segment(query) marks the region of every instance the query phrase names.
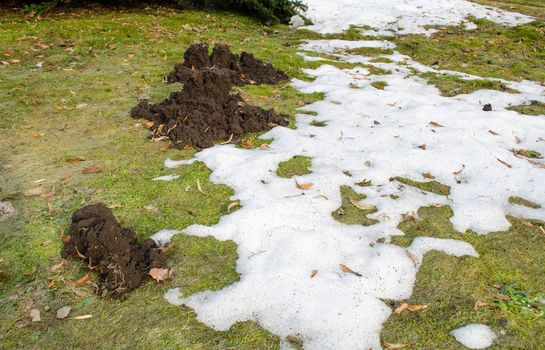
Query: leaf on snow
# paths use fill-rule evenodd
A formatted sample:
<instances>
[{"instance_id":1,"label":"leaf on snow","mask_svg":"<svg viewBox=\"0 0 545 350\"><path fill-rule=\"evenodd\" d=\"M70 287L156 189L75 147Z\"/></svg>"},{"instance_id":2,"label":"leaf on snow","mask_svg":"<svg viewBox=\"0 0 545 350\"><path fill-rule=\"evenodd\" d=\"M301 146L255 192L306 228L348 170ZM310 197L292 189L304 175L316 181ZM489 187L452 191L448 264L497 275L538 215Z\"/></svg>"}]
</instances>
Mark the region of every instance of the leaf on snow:
<instances>
[{"instance_id":1,"label":"leaf on snow","mask_svg":"<svg viewBox=\"0 0 545 350\"><path fill-rule=\"evenodd\" d=\"M434 176L429 172L425 173L422 173L422 176L425 178L430 179L432 180L436 178L435 176Z\"/></svg>"},{"instance_id":2,"label":"leaf on snow","mask_svg":"<svg viewBox=\"0 0 545 350\"><path fill-rule=\"evenodd\" d=\"M354 271L345 265L343 264L339 264L339 266L342 272L349 273L356 275L357 277L361 277L362 275L359 273L355 271Z\"/></svg>"},{"instance_id":3,"label":"leaf on snow","mask_svg":"<svg viewBox=\"0 0 545 350\"><path fill-rule=\"evenodd\" d=\"M437 122L433 121L432 120L429 124L430 126L440 128L445 126Z\"/></svg>"},{"instance_id":4,"label":"leaf on snow","mask_svg":"<svg viewBox=\"0 0 545 350\"><path fill-rule=\"evenodd\" d=\"M302 190L308 190L312 188L314 184L312 183L299 183L296 179L295 181L296 187Z\"/></svg>"}]
</instances>

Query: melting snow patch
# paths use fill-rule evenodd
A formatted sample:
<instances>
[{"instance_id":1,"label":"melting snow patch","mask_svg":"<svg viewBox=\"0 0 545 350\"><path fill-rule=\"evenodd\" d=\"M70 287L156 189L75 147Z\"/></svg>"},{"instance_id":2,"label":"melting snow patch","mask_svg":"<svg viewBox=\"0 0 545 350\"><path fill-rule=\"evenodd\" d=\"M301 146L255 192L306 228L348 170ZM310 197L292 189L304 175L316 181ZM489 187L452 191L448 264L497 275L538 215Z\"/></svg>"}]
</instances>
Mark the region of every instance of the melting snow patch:
<instances>
[{"instance_id":1,"label":"melting snow patch","mask_svg":"<svg viewBox=\"0 0 545 350\"><path fill-rule=\"evenodd\" d=\"M180 175L165 175L167 176L162 176L152 179L152 181L171 181L180 178Z\"/></svg>"},{"instance_id":2,"label":"melting snow patch","mask_svg":"<svg viewBox=\"0 0 545 350\"><path fill-rule=\"evenodd\" d=\"M163 247L167 245L171 242L172 237L177 234L181 233L181 231L173 230L161 230L156 233L150 237L150 238L154 240L158 246Z\"/></svg>"},{"instance_id":3,"label":"melting snow patch","mask_svg":"<svg viewBox=\"0 0 545 350\"><path fill-rule=\"evenodd\" d=\"M200 321L218 330L226 330L239 321L252 320L281 337L297 335L308 349L380 349L380 329L392 311L382 300L401 300L410 297L423 254L435 249L456 256L479 256L474 248L466 242L418 236L407 249L391 244L378 243L380 239L403 234L397 227L406 213L416 212L420 206L450 205L455 213L451 220L458 231L473 230L481 234L507 229L510 224L504 216L513 210L508 201L509 196L519 196L543 205L545 162L532 163L512 152L513 148L525 148L545 153L545 143L539 141L545 129L544 118L523 118L505 107L527 100L543 100L544 87L531 82L508 82L509 86L522 92L517 94L486 90L451 98L442 96L437 88L414 76L412 69L432 71L398 53L388 56L394 63L371 63L369 57L345 54L344 49L363 47L394 48L393 44L383 41L308 41L301 49L335 54L343 61L360 62L391 70L390 74L373 76L367 68L341 69L328 65L304 72L317 78L311 83L293 79L293 86L304 93L323 92L327 98L303 108L318 113L315 117L296 115L297 129L277 127L262 136L275 139L267 150L238 148L233 145L220 145L197 152L193 160L165 161L168 169L201 160L212 171L210 181L234 188L232 199L240 203L242 209L222 217L215 226L193 225L183 230L186 234L233 241L237 244L239 281L218 291L204 291L183 298L179 289L170 289L164 297L171 304L192 306ZM350 24L369 24L379 28L405 32L422 32L426 24L457 24L469 14L511 24L528 21L529 17L493 10L461 0L412 1L374 0L350 0L344 1L308 0L316 25L310 28L325 32L345 29ZM376 208L368 217L377 221L372 226L346 225L335 221L331 214L341 205L340 186L351 186L356 192L367 196L363 202ZM312 173L296 178L299 183L313 183L306 191L297 187L294 180L276 176L277 165L297 155L312 157ZM431 176L448 190L438 194L402 184L396 176L427 183ZM161 245L167 244L177 231L162 230L152 237ZM494 103L493 112L482 111L482 103ZM374 80L387 83L383 91L372 86ZM533 209L533 216L545 216L545 209ZM368 188L354 185L364 179L372 184ZM393 21L404 28L393 29L387 24ZM312 120L325 121L325 126L314 126Z\"/></svg>"},{"instance_id":4,"label":"melting snow patch","mask_svg":"<svg viewBox=\"0 0 545 350\"><path fill-rule=\"evenodd\" d=\"M452 334L459 343L470 349L484 349L491 346L496 338L497 338L495 334L488 326L480 324L471 324L455 330L450 333Z\"/></svg>"},{"instance_id":5,"label":"melting snow patch","mask_svg":"<svg viewBox=\"0 0 545 350\"><path fill-rule=\"evenodd\" d=\"M305 28L323 33L332 33L341 32L348 29L350 25L364 25L369 26L377 30L376 35L394 34L429 33L433 31L425 29L425 25L457 25L462 23L470 16L488 19L506 25L515 25L530 22L533 18L521 14L509 12L477 4L464 0L346 0L342 1L320 0L304 0L308 7L306 14L314 24ZM373 31L367 31L368 35Z\"/></svg>"},{"instance_id":6,"label":"melting snow patch","mask_svg":"<svg viewBox=\"0 0 545 350\"><path fill-rule=\"evenodd\" d=\"M178 167L184 165L188 165L193 164L196 160L197 159L184 160L174 161L176 160L167 159L164 163L165 166L170 169Z\"/></svg>"}]
</instances>

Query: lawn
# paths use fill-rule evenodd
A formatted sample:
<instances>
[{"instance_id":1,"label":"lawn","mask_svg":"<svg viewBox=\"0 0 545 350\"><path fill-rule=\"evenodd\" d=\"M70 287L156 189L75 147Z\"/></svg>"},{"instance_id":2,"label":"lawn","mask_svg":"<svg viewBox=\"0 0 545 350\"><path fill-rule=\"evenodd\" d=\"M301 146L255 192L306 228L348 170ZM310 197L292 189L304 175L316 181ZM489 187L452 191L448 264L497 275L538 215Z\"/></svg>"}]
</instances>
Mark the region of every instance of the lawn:
<instances>
[{"instance_id":1,"label":"lawn","mask_svg":"<svg viewBox=\"0 0 545 350\"><path fill-rule=\"evenodd\" d=\"M0 200L12 202L17 215L0 223L0 348L97 348L120 349L161 348L205 349L278 349L280 339L253 322L239 322L227 332L216 331L197 321L193 309L169 305L162 297L168 288L183 285L186 295L207 289L218 290L240 279L236 270L237 248L235 243L179 235L173 240L174 246L168 253L168 266L175 269L172 279L162 283L148 282L120 301L96 296L92 282L74 286L64 283L77 280L88 271L77 260L59 268L62 232L68 228L72 212L83 205L100 202L112 207L121 224L134 229L142 240L164 228L181 229L195 223L211 225L232 210L231 188L209 182L210 172L202 162L168 171L163 164L163 159L190 159L196 150L171 148L167 143L150 141L145 123L129 118L137 96L146 93L155 103L180 86L162 84L161 80L182 58L184 50L193 42L228 43L235 53L245 50L297 78L309 79L300 69L316 67L319 63L305 62L296 53L298 44L304 39L327 38L356 39L362 37L352 29L342 35L321 35L284 26L267 27L250 18L224 13L173 10L163 8L113 12L102 8L52 13L41 18L24 16L8 10L0 14L0 165ZM385 342L403 344L409 349L455 349L458 344L444 334L468 322L488 322L497 333L506 332L508 341L500 346L510 349L538 349L545 341L545 313L542 308L523 306L544 293L545 223L511 218L513 225L510 231L479 236L471 232L456 233L449 222L450 207L420 208L421 221L408 220L399 226L407 234L392 243L406 246L419 235L468 240L481 254L481 258L457 258L430 252L418 274L414 294L407 303L430 305L425 311L392 315L381 334ZM481 20L478 30L469 32L460 27L450 28L429 40L419 35L395 38L400 51L427 65L440 60L439 68L452 69L492 78L544 80L545 72L544 22L509 29ZM248 101L293 116L297 109L322 98L321 94L303 95L286 83L278 86L250 86L239 89ZM492 86L484 80L468 86L458 80L427 75L428 82L442 86L446 96ZM297 157L279 167L277 175L285 177L309 173L313 159ZM348 200L356 195L343 188L343 223L373 224L370 219L356 215ZM540 1L503 1L501 5L541 14ZM71 305L71 316L92 315L90 319L55 319L58 308ZM152 178L173 173L182 176L177 182L152 182ZM256 148L265 141L248 134L242 145ZM31 308L41 310L41 322L28 322ZM430 184L400 181L425 190ZM437 183L430 191L442 191L444 186ZM491 49L490 39L496 41L498 49ZM469 53L463 50L470 41ZM480 1L491 5L498 1ZM401 303L392 301L392 308Z\"/></svg>"}]
</instances>

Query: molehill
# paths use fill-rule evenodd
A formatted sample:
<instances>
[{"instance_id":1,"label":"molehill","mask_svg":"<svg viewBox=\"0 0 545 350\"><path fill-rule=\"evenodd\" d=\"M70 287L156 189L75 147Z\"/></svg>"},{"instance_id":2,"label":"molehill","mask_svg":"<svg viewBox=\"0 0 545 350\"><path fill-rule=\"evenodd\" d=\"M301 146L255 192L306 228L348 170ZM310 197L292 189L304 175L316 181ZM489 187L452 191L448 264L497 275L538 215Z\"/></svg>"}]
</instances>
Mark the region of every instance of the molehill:
<instances>
[{"instance_id":1,"label":"molehill","mask_svg":"<svg viewBox=\"0 0 545 350\"><path fill-rule=\"evenodd\" d=\"M147 100L141 102L130 112L133 118L144 118L153 122L151 138L168 138L179 148L190 147L205 148L213 146L218 141L236 142L244 133L266 131L278 125L285 126L289 123L284 116L277 114L273 109L265 110L259 107L247 105L240 94L230 94L231 87L249 84L274 84L288 78L285 74L274 69L272 65L259 61L249 54L243 53L239 56L231 53L226 45L216 45L211 55L208 55L208 46L203 44L194 44L186 51L183 63L176 65L174 71L164 79L168 82L183 82L183 91L174 92L162 102L157 104L149 104Z\"/></svg>"}]
</instances>

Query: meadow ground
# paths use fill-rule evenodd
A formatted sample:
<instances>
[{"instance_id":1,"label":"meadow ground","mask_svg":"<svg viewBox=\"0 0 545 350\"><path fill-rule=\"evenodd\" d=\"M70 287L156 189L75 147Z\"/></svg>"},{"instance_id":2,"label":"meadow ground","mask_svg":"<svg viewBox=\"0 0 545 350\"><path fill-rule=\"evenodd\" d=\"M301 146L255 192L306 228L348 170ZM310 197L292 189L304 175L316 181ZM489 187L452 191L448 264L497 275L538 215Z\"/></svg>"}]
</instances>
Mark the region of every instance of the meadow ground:
<instances>
[{"instance_id":1,"label":"meadow ground","mask_svg":"<svg viewBox=\"0 0 545 350\"><path fill-rule=\"evenodd\" d=\"M71 287L63 282L78 280L86 271L77 260L59 268L62 233L69 225L71 212L83 205L101 201L111 206L122 225L132 227L142 239L166 227L182 228L195 223L212 225L229 212L231 189L208 181L209 171L201 162L175 170L182 178L177 182L151 182L152 178L165 175L164 158L189 159L195 151L171 149L166 143L150 141L144 122L131 119L129 113L139 94L147 94L157 102L179 86L161 84L161 80L180 59L188 45L196 41L228 43L235 52L248 51L296 78L308 79L300 69L317 67L317 62L305 62L295 53L302 39L335 38L356 39L362 37L353 29L341 35L320 35L283 26L266 27L251 19L231 14L154 9L114 12L103 8L49 14L43 18L23 17L17 12L2 12L0 19L0 86L0 200L12 202L17 215L0 223L0 348L124 348L266 349L279 347L279 339L253 322L240 322L224 333L200 324L191 308L171 306L162 299L167 288L183 284L186 295L207 289L218 290L238 280L235 243L178 235L169 253L169 267L176 269L172 279L162 284L148 282L122 300L96 297L91 283ZM508 341L495 347L513 349L538 349L545 341L545 309L536 300L544 293L545 223L513 218L510 231L482 236L454 231L448 219L452 214L448 207L420 209L421 222L406 221L399 226L407 234L393 243L405 246L418 235L464 238L481 251L481 258L452 258L439 253L427 254L417 278L415 291L408 304L430 304L426 312L394 314L386 324L381 337L389 343L403 344L410 349L457 348L448 331L471 321L494 320L496 329L506 332ZM479 30L468 33L462 27L447 28L430 41L419 35L396 38L399 51L427 64L441 60L441 68L478 73L485 78L528 79L544 82L545 24L539 21L511 29L481 21ZM275 86L250 86L240 89L247 101L294 116L296 109L320 99L321 94L303 95L287 84ZM426 77L448 95L490 87L489 83L461 87L459 81ZM312 160L300 157L282 164L277 174L287 177L306 172ZM538 16L543 13L540 1L514 1L497 4ZM71 305L71 316L92 315L90 319L55 319L57 309ZM41 322L29 322L28 311L35 308L41 311ZM249 134L243 145L266 142ZM351 215L362 217L362 213L351 211L342 218L351 222ZM34 196L27 191L41 187L42 193ZM85 175L82 170L92 167L99 170ZM197 179L207 195L197 189ZM496 5L498 1L478 1Z\"/></svg>"}]
</instances>

